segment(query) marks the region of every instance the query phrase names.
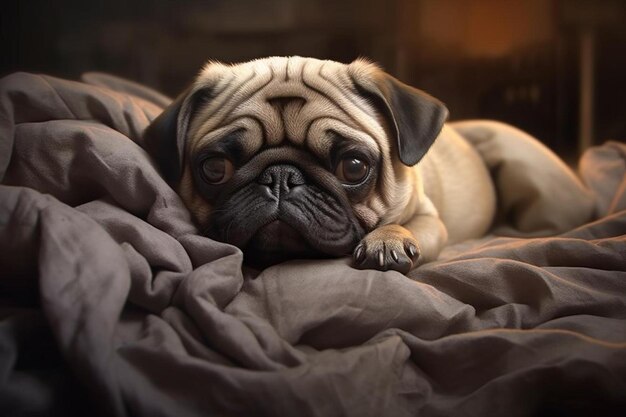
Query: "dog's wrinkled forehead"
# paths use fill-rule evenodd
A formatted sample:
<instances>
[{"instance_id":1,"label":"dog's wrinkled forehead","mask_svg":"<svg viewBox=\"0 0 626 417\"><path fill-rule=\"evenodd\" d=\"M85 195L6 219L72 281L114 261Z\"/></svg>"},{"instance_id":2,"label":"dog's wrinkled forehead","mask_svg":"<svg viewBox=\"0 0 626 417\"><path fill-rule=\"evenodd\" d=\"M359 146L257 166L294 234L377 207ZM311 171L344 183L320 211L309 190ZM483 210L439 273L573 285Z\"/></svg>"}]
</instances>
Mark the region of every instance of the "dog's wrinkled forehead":
<instances>
[{"instance_id":1,"label":"dog's wrinkled forehead","mask_svg":"<svg viewBox=\"0 0 626 417\"><path fill-rule=\"evenodd\" d=\"M388 151L379 147L386 145L385 132L378 120L374 109L367 99L357 93L351 77L358 72L376 71L378 67L365 61L356 61L348 65L335 62L299 57L274 57L233 65L208 63L194 82L194 91L205 90L210 99L196 111L191 121L188 137L188 150L192 153L235 132L237 140L241 140L244 151L252 155L264 146L278 146L287 141L297 146L304 146L319 157L327 157L333 138L338 135L348 140L382 152Z\"/></svg>"}]
</instances>

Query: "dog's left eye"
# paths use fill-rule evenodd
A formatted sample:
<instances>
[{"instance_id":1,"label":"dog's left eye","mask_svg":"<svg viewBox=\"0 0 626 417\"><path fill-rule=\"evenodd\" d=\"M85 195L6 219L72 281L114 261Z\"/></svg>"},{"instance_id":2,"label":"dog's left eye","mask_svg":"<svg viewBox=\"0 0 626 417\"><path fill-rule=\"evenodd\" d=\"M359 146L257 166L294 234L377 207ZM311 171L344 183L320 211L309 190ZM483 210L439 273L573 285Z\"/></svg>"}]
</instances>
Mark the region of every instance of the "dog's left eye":
<instances>
[{"instance_id":1,"label":"dog's left eye","mask_svg":"<svg viewBox=\"0 0 626 417\"><path fill-rule=\"evenodd\" d=\"M223 157L210 157L201 162L201 167L202 175L205 181L211 184L221 184L226 182L232 177L234 169L232 163L227 159Z\"/></svg>"},{"instance_id":2,"label":"dog's left eye","mask_svg":"<svg viewBox=\"0 0 626 417\"><path fill-rule=\"evenodd\" d=\"M342 159L339 163L336 170L336 175L343 183L356 184L362 182L366 178L369 171L369 165L363 160L353 156L349 156Z\"/></svg>"}]
</instances>

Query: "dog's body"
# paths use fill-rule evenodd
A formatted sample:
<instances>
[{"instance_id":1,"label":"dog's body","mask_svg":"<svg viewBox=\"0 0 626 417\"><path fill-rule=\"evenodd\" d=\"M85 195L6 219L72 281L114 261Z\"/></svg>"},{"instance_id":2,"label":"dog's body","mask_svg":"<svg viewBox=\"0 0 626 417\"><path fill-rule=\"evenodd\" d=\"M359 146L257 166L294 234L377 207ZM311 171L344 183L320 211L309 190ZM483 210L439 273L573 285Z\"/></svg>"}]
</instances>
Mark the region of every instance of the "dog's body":
<instances>
[{"instance_id":1,"label":"dog's body","mask_svg":"<svg viewBox=\"0 0 626 417\"><path fill-rule=\"evenodd\" d=\"M444 244L482 236L490 229L496 212L496 191L488 170L497 163L484 160L490 146L475 147L445 122L448 110L439 101L392 78L370 62L358 60L348 65L301 57L281 58L275 57L232 66L212 62L205 67L192 86L147 129L145 136L146 148L153 155L166 179L176 188L205 235L242 247L247 258L261 265L295 257L354 255L355 266L362 268L393 269L406 272L417 264L436 259ZM530 147L545 152L536 144Z\"/></svg>"},{"instance_id":2,"label":"dog's body","mask_svg":"<svg viewBox=\"0 0 626 417\"><path fill-rule=\"evenodd\" d=\"M478 151L453 128L446 123L437 139L424 157L414 168L421 177L425 194L435 207L439 218L445 226L447 233L447 243L449 244L483 236L492 225L496 209L496 194L490 174ZM429 259L435 258L437 254L433 254Z\"/></svg>"}]
</instances>

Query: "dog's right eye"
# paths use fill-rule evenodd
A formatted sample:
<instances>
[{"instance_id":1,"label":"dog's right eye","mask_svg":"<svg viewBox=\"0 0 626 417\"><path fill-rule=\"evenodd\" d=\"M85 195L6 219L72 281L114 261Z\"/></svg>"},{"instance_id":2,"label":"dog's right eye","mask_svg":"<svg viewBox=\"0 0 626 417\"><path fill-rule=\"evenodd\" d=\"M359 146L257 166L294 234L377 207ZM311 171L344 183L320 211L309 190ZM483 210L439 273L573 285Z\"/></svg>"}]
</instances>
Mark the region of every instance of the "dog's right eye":
<instances>
[{"instance_id":1,"label":"dog's right eye","mask_svg":"<svg viewBox=\"0 0 626 417\"><path fill-rule=\"evenodd\" d=\"M202 177L207 182L211 184L221 184L226 182L232 177L234 170L232 162L223 157L211 157L202 161L201 166Z\"/></svg>"}]
</instances>

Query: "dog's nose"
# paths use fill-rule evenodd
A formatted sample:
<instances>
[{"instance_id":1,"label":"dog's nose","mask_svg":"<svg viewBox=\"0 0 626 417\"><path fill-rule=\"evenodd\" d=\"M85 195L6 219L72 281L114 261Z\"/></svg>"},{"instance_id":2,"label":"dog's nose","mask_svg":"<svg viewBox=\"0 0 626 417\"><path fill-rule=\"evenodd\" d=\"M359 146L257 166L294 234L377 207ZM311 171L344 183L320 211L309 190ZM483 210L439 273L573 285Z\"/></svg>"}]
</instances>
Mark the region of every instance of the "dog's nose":
<instances>
[{"instance_id":1,"label":"dog's nose","mask_svg":"<svg viewBox=\"0 0 626 417\"><path fill-rule=\"evenodd\" d=\"M286 194L296 187L305 184L305 177L299 169L292 165L282 164L267 167L259 177L257 181L259 184L266 185L277 198L282 193Z\"/></svg>"}]
</instances>

